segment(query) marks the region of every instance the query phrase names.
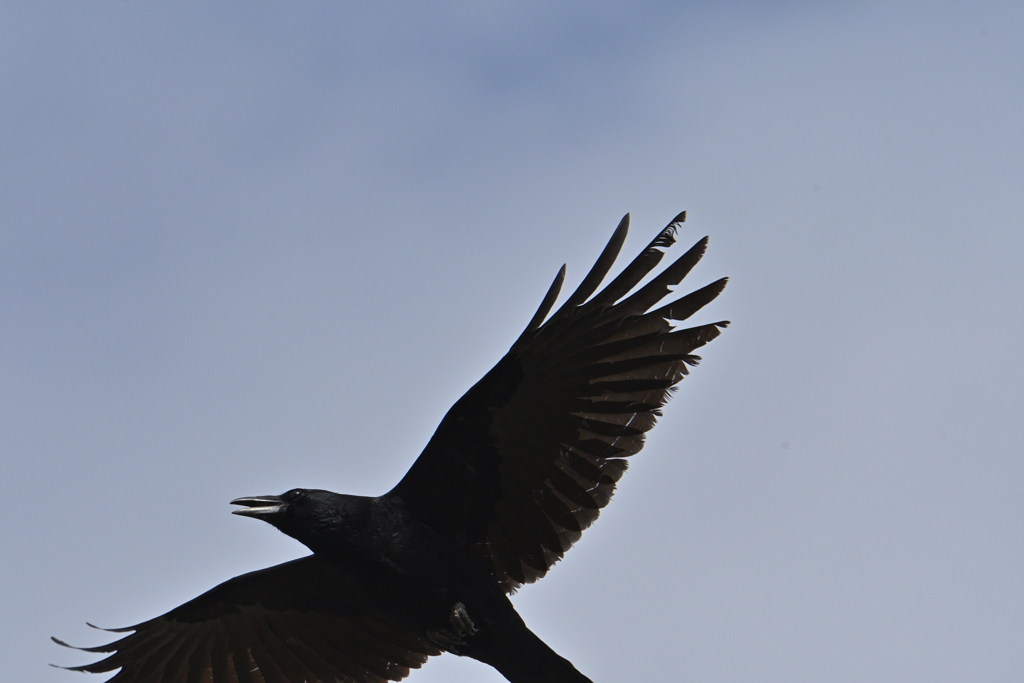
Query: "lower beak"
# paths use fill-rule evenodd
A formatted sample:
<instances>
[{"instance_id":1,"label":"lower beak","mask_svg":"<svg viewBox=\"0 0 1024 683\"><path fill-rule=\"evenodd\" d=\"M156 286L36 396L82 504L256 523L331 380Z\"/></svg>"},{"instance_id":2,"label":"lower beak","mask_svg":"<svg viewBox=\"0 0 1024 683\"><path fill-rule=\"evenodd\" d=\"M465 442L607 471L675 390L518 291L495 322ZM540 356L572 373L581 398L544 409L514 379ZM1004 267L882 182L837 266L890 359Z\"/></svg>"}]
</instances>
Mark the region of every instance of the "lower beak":
<instances>
[{"instance_id":1,"label":"lower beak","mask_svg":"<svg viewBox=\"0 0 1024 683\"><path fill-rule=\"evenodd\" d=\"M258 518L266 518L274 516L284 511L287 507L287 503L278 496L259 496L257 497L243 497L230 501L234 505L243 505L248 507L232 511L233 514Z\"/></svg>"}]
</instances>

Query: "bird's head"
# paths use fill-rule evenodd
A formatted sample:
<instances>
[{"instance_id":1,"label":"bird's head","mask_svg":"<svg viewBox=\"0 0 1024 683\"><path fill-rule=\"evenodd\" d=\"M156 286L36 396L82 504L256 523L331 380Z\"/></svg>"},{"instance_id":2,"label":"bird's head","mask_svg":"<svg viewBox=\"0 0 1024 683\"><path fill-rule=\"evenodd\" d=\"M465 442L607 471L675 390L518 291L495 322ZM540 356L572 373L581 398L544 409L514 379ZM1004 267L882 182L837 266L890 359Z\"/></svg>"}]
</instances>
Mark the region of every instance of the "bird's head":
<instances>
[{"instance_id":1,"label":"bird's head","mask_svg":"<svg viewBox=\"0 0 1024 683\"><path fill-rule=\"evenodd\" d=\"M246 506L240 509L234 510L233 514L251 517L265 521L287 534L309 546L317 537L328 534L342 523L346 516L346 499L350 497L323 490L313 489L293 489L281 495L246 497L234 499L230 504Z\"/></svg>"}]
</instances>

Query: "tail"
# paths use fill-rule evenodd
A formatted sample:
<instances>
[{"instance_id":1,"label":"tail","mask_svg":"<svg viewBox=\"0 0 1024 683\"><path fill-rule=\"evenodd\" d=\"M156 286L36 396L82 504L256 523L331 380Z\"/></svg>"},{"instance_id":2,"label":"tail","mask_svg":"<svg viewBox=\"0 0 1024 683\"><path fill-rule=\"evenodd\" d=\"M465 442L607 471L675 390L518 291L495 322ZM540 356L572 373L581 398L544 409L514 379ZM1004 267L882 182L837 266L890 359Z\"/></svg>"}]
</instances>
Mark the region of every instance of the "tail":
<instances>
[{"instance_id":1,"label":"tail","mask_svg":"<svg viewBox=\"0 0 1024 683\"><path fill-rule=\"evenodd\" d=\"M593 683L590 679L578 671L571 662L557 654L538 637L524 626L521 630L517 630L511 638L506 638L494 660L487 662L500 672L510 683Z\"/></svg>"}]
</instances>

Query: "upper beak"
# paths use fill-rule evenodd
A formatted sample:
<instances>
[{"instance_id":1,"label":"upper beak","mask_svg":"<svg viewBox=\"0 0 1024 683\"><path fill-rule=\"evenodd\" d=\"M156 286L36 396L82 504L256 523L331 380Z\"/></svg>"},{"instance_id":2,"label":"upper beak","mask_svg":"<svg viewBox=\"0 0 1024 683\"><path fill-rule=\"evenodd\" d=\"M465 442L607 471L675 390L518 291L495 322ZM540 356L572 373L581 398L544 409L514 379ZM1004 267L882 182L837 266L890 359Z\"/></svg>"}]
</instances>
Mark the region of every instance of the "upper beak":
<instances>
[{"instance_id":1,"label":"upper beak","mask_svg":"<svg viewBox=\"0 0 1024 683\"><path fill-rule=\"evenodd\" d=\"M279 496L259 496L257 497L243 497L230 501L234 505L245 505L246 507L241 509L233 510L232 513L238 515L256 518L266 518L274 516L284 511L287 507L287 503Z\"/></svg>"}]
</instances>

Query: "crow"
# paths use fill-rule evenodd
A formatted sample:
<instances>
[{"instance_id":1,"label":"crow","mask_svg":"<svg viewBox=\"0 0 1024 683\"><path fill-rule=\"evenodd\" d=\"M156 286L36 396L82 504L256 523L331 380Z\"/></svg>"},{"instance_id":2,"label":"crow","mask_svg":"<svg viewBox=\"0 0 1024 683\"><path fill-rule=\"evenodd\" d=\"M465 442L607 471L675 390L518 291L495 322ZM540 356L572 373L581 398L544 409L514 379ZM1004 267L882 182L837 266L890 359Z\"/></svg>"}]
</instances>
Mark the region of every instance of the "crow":
<instances>
[{"instance_id":1,"label":"crow","mask_svg":"<svg viewBox=\"0 0 1024 683\"><path fill-rule=\"evenodd\" d=\"M686 217L683 211L604 289L595 294L619 253L629 226L627 213L592 269L569 299L549 317L566 274L563 265L533 318L505 356L450 409L410 470L390 492L378 497L350 496L322 490L293 489L281 495L237 498L234 513L265 521L310 548L312 555L233 578L159 617L114 632L125 634L110 644L78 650L109 655L100 661L68 669L96 673L118 670L108 683L374 683L400 680L432 656L447 652L488 663L513 683L591 683L528 629L507 596L544 576L588 528L611 499L618 482L676 386L701 359L692 352L718 336L728 320L676 330L671 323L688 319L725 289L726 277L652 310L688 273L706 252L707 236L644 285L637 286L659 263Z\"/></svg>"}]
</instances>

